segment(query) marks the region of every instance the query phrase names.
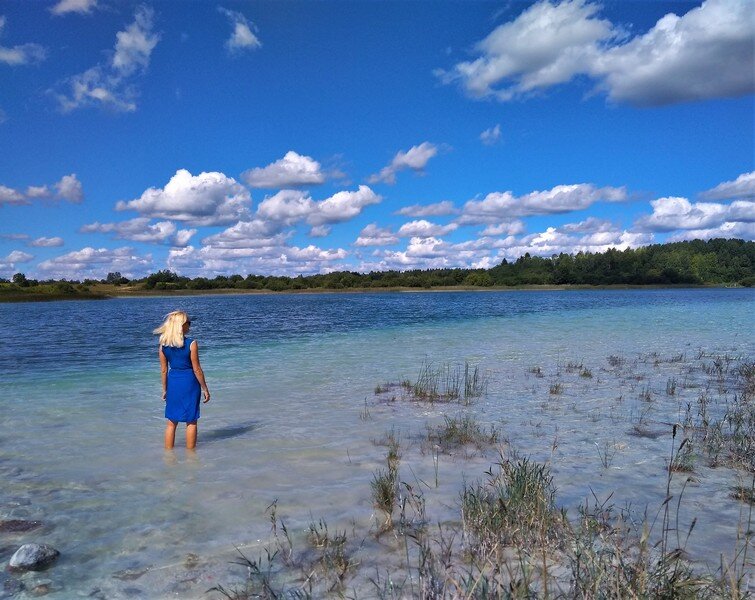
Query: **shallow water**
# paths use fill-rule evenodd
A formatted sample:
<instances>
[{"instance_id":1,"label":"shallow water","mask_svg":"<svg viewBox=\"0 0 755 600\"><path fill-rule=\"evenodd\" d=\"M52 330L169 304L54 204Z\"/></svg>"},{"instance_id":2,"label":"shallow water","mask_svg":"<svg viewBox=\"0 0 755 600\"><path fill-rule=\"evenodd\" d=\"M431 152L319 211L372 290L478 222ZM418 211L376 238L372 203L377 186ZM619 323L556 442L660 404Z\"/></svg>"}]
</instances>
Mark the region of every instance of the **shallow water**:
<instances>
[{"instance_id":1,"label":"shallow water","mask_svg":"<svg viewBox=\"0 0 755 600\"><path fill-rule=\"evenodd\" d=\"M0 519L38 519L43 528L22 534L0 534L0 562L27 540L49 542L63 553L52 570L24 577L28 588L41 579L50 580L54 599L99 592L106 597L201 597L210 586L234 582L234 547L253 549L270 535L270 520L265 510L274 499L290 530L302 529L319 516L336 525L353 521L367 529L374 520L369 488L373 472L383 464L385 449L374 442L394 428L406 448L401 464L412 468L401 475L427 481L428 510L437 518L454 519L461 482L478 480L496 457L495 451L470 457L441 455L436 475L431 453L422 452L421 438L426 425L468 409L483 423L497 425L511 448L552 466L559 504L573 510L593 494L621 505L658 507L664 496L672 424L682 421L687 403L695 404L706 379L698 367L712 354L729 355L734 361L755 358L755 290L633 290L623 291L342 294L119 299L106 301L0 305L0 370L3 393L0 399ZM180 448L166 454L161 447L163 420L154 328L177 304L189 311L213 399L202 408L198 452L189 454ZM742 474L727 468L710 469L701 458L685 491L681 522L698 521L688 549L696 560L713 564L733 551L743 506L728 495ZM375 385L414 378L425 362L479 365L489 376L487 394L469 407L407 402L374 393ZM658 435L657 439L627 435L639 421ZM680 383L673 397L664 392L672 377ZM610 354L625 361L617 368L608 363ZM548 393L554 383L562 384L562 394ZM371 546L366 544L362 561L369 564ZM569 364L589 369L591 379ZM530 372L540 366L543 378Z\"/></svg>"}]
</instances>

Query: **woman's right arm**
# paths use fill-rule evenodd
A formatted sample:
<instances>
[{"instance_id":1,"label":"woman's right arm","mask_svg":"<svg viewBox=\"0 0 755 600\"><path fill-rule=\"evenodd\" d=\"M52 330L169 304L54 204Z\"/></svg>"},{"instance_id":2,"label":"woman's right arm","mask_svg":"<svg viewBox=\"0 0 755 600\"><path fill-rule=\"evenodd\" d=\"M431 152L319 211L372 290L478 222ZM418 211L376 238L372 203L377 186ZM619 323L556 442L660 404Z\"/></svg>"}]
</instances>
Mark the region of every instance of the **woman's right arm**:
<instances>
[{"instance_id":1,"label":"woman's right arm","mask_svg":"<svg viewBox=\"0 0 755 600\"><path fill-rule=\"evenodd\" d=\"M166 401L167 391L167 386L168 364L167 360L164 354L162 349L162 345L160 345L158 351L161 368L162 395L163 400Z\"/></svg>"}]
</instances>

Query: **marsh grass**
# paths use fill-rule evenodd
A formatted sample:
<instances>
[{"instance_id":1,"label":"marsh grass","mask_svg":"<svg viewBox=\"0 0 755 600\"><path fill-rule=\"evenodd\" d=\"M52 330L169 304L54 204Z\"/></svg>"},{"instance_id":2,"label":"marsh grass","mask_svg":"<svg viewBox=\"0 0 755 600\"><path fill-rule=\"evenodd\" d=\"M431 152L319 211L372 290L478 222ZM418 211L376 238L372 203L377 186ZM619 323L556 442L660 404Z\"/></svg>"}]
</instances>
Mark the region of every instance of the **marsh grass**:
<instances>
[{"instance_id":1,"label":"marsh grass","mask_svg":"<svg viewBox=\"0 0 755 600\"><path fill-rule=\"evenodd\" d=\"M463 365L442 364L437 366L429 362L425 362L421 367L415 382L407 387L410 394L411 399L433 403L438 402L457 402L468 406L475 399L485 394L488 385L489 375L481 370L479 366L472 366L467 362Z\"/></svg>"},{"instance_id":2,"label":"marsh grass","mask_svg":"<svg viewBox=\"0 0 755 600\"><path fill-rule=\"evenodd\" d=\"M458 448L466 446L472 446L479 450L497 444L500 440L500 430L495 426L483 427L474 416L466 414L454 417L444 416L444 423L433 427L427 425L427 441L443 452L447 453Z\"/></svg>"},{"instance_id":3,"label":"marsh grass","mask_svg":"<svg viewBox=\"0 0 755 600\"><path fill-rule=\"evenodd\" d=\"M562 383L558 382L551 384L549 388L549 394L552 395L560 395L564 392L564 387Z\"/></svg>"}]
</instances>

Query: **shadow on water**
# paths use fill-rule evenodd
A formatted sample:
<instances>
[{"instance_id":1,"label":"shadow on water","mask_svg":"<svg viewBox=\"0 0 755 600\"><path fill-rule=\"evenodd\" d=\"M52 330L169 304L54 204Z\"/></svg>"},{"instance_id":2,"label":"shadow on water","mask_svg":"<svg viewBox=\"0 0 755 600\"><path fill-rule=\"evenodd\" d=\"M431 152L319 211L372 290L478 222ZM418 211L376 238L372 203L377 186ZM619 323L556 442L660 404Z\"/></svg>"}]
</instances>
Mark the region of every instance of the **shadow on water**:
<instances>
[{"instance_id":1,"label":"shadow on water","mask_svg":"<svg viewBox=\"0 0 755 600\"><path fill-rule=\"evenodd\" d=\"M241 436L255 429L259 426L258 422L251 421L249 422L223 427L216 429L201 432L201 439L203 443L229 439L230 438Z\"/></svg>"}]
</instances>

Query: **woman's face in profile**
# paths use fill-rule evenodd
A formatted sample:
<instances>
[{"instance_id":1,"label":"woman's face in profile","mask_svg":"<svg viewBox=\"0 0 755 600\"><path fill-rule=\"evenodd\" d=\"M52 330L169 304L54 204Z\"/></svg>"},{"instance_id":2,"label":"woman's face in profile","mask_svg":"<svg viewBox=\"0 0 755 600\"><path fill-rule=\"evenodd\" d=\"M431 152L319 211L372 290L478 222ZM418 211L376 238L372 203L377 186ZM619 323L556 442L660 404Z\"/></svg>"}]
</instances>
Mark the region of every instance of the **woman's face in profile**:
<instances>
[{"instance_id":1,"label":"woman's face in profile","mask_svg":"<svg viewBox=\"0 0 755 600\"><path fill-rule=\"evenodd\" d=\"M184 334L188 332L191 325L191 321L187 319L184 323L183 326L183 330Z\"/></svg>"}]
</instances>

